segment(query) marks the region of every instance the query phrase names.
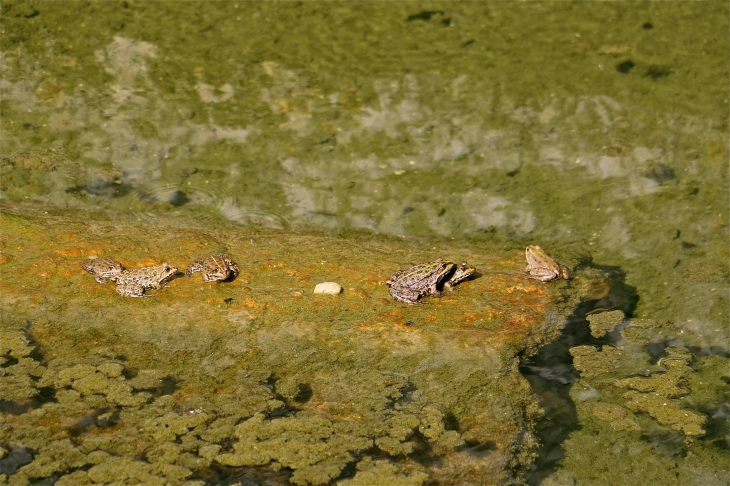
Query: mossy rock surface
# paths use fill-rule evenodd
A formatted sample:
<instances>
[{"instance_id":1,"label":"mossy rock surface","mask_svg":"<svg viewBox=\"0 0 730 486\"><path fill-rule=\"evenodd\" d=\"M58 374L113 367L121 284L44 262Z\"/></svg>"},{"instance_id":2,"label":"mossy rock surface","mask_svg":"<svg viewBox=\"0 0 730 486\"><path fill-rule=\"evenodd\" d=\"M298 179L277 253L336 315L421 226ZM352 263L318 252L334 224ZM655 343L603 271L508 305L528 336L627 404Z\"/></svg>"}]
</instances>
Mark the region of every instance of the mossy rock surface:
<instances>
[{"instance_id":1,"label":"mossy rock surface","mask_svg":"<svg viewBox=\"0 0 730 486\"><path fill-rule=\"evenodd\" d=\"M103 212L62 211L7 204L2 207L2 331L7 334L5 376L13 385L17 402L29 403L27 412L4 419L11 425L1 439L12 447L35 447L50 433L55 441L69 439L74 453L87 459L55 459L53 474L74 474L81 462L92 479L123 464L134 464L149 480L195 480L215 466L270 468L283 483L320 484L347 477L357 481L386 467L356 471L352 466L370 456L388 457L398 481L416 484L429 478L468 477L477 482L504 482L523 469L537 446L531 431L541 412L527 382L517 371L518 353L529 353L557 337L576 300L573 281L544 283L525 277L522 251L499 252L359 234L327 235L210 224L171 217L133 217ZM199 274L177 278L144 299L118 296L112 284L100 285L80 267L88 256L111 256L130 269L165 262L182 270L195 258L223 251L237 262L242 272L232 282L204 282ZM391 299L385 281L397 270L440 257L476 266L478 274L441 298L426 298L426 305L407 305ZM313 295L315 284L335 280L345 289L341 295ZM475 461L469 451L478 444L490 444L490 461ZM17 355L36 364L18 367Z\"/></svg>"}]
</instances>

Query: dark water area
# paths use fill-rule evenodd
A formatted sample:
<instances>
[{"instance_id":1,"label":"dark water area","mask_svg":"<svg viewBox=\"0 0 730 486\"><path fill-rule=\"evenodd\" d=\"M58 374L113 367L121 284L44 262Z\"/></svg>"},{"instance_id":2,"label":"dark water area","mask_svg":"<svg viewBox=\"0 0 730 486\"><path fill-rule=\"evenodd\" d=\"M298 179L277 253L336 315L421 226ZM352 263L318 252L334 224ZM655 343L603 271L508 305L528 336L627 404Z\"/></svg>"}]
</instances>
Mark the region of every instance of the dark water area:
<instances>
[{"instance_id":1,"label":"dark water area","mask_svg":"<svg viewBox=\"0 0 730 486\"><path fill-rule=\"evenodd\" d=\"M3 0L0 6L0 203L7 219L0 231L0 280L3 284L0 416L0 484L92 484L87 471L114 463L100 478L112 477L116 467L132 471L120 485L159 476L180 484L478 484L478 473L503 484L729 484L730 233L729 221L730 13L726 2L184 2ZM416 432L392 446L334 450L354 456L298 477L297 467L261 459L257 466L235 466L234 436L211 431L227 419L223 404L198 425L195 413L182 418L200 429L195 444L161 440L152 448L123 434L124 425L154 419L177 424L189 386L206 367L228 369L222 353L215 363L185 362L142 368L112 348L75 362L58 361L61 339L40 340L52 319L76 319L88 339L123 332L124 309L70 315L65 303L36 307L13 294L41 264L10 244L9 227L28 205L47 211L107 212L110 223L89 222L89 244L76 244L79 260L94 255L114 225L168 226L171 221L195 221L197 235L230 227L344 236L353 251L389 268L403 268L447 255L424 253L430 248L461 248L470 255L500 251L523 256L527 245L538 245L573 269L582 298L568 313L564 327L537 350L518 352L519 369L542 411L525 406L525 439L509 446L469 439L469 426L447 409L432 413L411 379L369 378L362 385L385 403L376 414L398 408L398 419ZM248 408L267 417L257 431L273 441L276 419L291 418L285 435L320 424L312 405L320 391L308 381L270 366L257 378L239 378L260 398ZM263 318L237 305L282 291L268 281L239 294L215 286L221 316L247 331ZM63 425L68 437L41 452L42 413L50 406L74 419ZM166 258L148 251L159 242L141 243L131 228L129 252L113 255L136 267ZM380 248L375 237L395 237L420 248L423 260L401 260ZM102 401L85 376L120 382L135 391ZM313 350L279 348L261 336L257 349L304 362ZM400 309L387 318L421 330L427 321L418 311ZM183 345L150 332L150 342L176 357ZM277 263L235 256L256 277ZM46 369L59 373L76 366L92 367L68 380L43 378ZM199 251L227 252L220 239L201 237ZM419 428L436 416L445 435L425 436ZM103 445L86 437L101 431L119 433ZM342 280L362 271L342 264L335 270ZM200 338L214 354L229 345ZM442 359L459 361L458 353L449 348ZM158 308L144 316L167 320ZM282 245L274 235L256 241ZM294 319L301 336L311 332ZM423 425L409 426L412 414Z\"/></svg>"}]
</instances>

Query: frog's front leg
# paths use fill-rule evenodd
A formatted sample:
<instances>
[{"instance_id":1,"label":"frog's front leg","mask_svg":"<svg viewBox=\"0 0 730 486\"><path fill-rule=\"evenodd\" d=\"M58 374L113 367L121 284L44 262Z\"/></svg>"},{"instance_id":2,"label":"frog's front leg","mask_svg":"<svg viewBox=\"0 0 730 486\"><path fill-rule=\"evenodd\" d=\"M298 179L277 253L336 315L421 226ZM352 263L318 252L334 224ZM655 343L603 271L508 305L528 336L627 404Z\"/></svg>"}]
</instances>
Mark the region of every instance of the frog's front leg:
<instances>
[{"instance_id":1,"label":"frog's front leg","mask_svg":"<svg viewBox=\"0 0 730 486\"><path fill-rule=\"evenodd\" d=\"M125 297L148 297L144 293L144 287L140 285L136 284L119 284L116 289L117 293Z\"/></svg>"},{"instance_id":2,"label":"frog's front leg","mask_svg":"<svg viewBox=\"0 0 730 486\"><path fill-rule=\"evenodd\" d=\"M422 296L421 292L405 287L396 285L392 285L389 290L391 296L397 300L409 304L424 304L424 302L417 300Z\"/></svg>"},{"instance_id":3,"label":"frog's front leg","mask_svg":"<svg viewBox=\"0 0 730 486\"><path fill-rule=\"evenodd\" d=\"M425 294L426 295L434 297L439 297L444 294L443 293L443 292L438 290L437 286L439 282L434 282L433 284L429 285Z\"/></svg>"}]
</instances>

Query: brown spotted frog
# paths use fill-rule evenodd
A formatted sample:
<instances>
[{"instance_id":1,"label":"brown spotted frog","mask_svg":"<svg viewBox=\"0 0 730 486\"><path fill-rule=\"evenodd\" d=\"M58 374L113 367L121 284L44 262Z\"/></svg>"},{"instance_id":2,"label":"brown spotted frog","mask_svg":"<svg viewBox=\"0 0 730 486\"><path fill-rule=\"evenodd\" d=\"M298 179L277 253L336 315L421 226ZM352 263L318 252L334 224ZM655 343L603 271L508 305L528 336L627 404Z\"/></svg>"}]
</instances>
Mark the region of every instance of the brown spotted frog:
<instances>
[{"instance_id":1,"label":"brown spotted frog","mask_svg":"<svg viewBox=\"0 0 730 486\"><path fill-rule=\"evenodd\" d=\"M158 265L123 271L123 273L109 278L118 284L116 290L120 295L127 297L145 297L144 292L148 289L159 289L176 276L177 268L164 263Z\"/></svg>"},{"instance_id":2,"label":"brown spotted frog","mask_svg":"<svg viewBox=\"0 0 730 486\"><path fill-rule=\"evenodd\" d=\"M98 258L88 259L82 263L82 268L91 274L95 276L96 281L103 284L107 282L103 279L108 279L117 283L116 291L121 295L127 297L143 297L146 289L159 289L166 283L173 279L177 273L177 268L171 266L166 263L137 269L127 270L117 261L109 257Z\"/></svg>"},{"instance_id":3,"label":"brown spotted frog","mask_svg":"<svg viewBox=\"0 0 730 486\"><path fill-rule=\"evenodd\" d=\"M109 257L101 257L99 258L89 258L82 263L82 268L92 275L94 275L97 282L103 284L107 282L103 279L109 278L110 279L121 274L124 270L123 266L115 260Z\"/></svg>"},{"instance_id":4,"label":"brown spotted frog","mask_svg":"<svg viewBox=\"0 0 730 486\"><path fill-rule=\"evenodd\" d=\"M526 247L526 253L527 265L524 271L529 272L530 277L545 282L560 279L568 279L572 276L570 269L566 266L556 261L545 253L540 246L534 245Z\"/></svg>"},{"instance_id":5,"label":"brown spotted frog","mask_svg":"<svg viewBox=\"0 0 730 486\"><path fill-rule=\"evenodd\" d=\"M455 263L439 258L435 261L417 265L405 270L400 270L391 276L386 283L389 287L390 295L399 301L410 304L420 304L419 299L425 296L439 296L443 294L440 289L452 290L455 285L473 275L476 270L464 261L459 268Z\"/></svg>"},{"instance_id":6,"label":"brown spotted frog","mask_svg":"<svg viewBox=\"0 0 730 486\"><path fill-rule=\"evenodd\" d=\"M237 264L225 254L212 254L203 259L197 259L188 266L186 270L186 275L189 276L197 272L202 272L204 281L208 282L215 281L229 281L235 279L239 273L239 268Z\"/></svg>"}]
</instances>

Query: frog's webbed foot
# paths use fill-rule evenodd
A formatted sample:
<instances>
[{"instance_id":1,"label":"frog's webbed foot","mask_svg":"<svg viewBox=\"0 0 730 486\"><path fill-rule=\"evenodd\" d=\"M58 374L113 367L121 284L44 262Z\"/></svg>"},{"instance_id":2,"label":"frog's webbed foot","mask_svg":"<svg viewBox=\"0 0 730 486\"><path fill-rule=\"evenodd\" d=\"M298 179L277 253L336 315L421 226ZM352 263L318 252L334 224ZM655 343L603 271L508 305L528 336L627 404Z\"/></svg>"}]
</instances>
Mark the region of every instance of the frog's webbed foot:
<instances>
[{"instance_id":1,"label":"frog's webbed foot","mask_svg":"<svg viewBox=\"0 0 730 486\"><path fill-rule=\"evenodd\" d=\"M101 284L105 284L107 283L103 276L96 276L95 279L97 283Z\"/></svg>"}]
</instances>

